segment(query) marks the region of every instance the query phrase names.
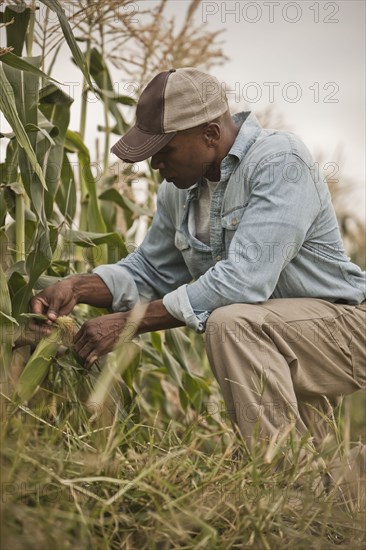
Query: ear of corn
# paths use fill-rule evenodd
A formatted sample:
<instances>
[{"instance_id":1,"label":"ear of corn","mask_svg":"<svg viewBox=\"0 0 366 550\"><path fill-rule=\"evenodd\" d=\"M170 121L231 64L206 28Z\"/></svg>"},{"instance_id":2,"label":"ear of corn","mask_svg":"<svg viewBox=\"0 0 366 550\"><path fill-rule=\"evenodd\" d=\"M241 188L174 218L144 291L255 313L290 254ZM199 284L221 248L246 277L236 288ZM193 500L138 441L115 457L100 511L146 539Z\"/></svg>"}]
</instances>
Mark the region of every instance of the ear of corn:
<instances>
[{"instance_id":1,"label":"ear of corn","mask_svg":"<svg viewBox=\"0 0 366 550\"><path fill-rule=\"evenodd\" d=\"M70 346L76 329L74 322L70 317L59 317L55 322L54 328L51 334L39 342L34 352L27 363L19 379L15 390L18 402L23 402L31 398L47 376L51 362L55 355L60 345L65 345Z\"/></svg>"}]
</instances>

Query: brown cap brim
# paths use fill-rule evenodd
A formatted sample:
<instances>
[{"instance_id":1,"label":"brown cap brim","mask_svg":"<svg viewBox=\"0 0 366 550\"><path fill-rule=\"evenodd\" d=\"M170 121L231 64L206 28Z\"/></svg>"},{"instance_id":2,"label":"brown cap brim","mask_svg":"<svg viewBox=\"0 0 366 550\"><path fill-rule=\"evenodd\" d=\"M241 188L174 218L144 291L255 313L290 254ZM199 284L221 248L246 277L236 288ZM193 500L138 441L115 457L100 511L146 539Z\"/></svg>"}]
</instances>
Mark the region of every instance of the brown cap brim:
<instances>
[{"instance_id":1,"label":"brown cap brim","mask_svg":"<svg viewBox=\"0 0 366 550\"><path fill-rule=\"evenodd\" d=\"M115 143L111 149L112 154L113 153L125 162L138 162L147 159L155 154L171 140L178 132L172 132L164 134L152 134L145 132L134 126L119 140Z\"/></svg>"}]
</instances>

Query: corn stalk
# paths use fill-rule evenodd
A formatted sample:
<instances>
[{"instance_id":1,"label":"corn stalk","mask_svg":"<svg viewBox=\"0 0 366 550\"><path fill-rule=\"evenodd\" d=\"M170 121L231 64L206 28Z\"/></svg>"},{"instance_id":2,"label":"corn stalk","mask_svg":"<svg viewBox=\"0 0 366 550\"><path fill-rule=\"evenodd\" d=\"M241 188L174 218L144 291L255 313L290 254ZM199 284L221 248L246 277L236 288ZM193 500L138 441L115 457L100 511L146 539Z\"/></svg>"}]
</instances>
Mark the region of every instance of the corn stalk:
<instances>
[{"instance_id":1,"label":"corn stalk","mask_svg":"<svg viewBox=\"0 0 366 550\"><path fill-rule=\"evenodd\" d=\"M137 175L128 167L123 169L122 176L112 174L109 165L109 148L112 135L119 136L129 129L120 106L135 108L136 99L125 93L116 93L110 63L113 59L115 41L124 40L137 47L142 47L128 17L114 19L121 5L136 7L130 0L103 0L96 10L88 0L74 3L76 16L68 20L61 1L47 0L41 2L46 7L44 20L39 24L36 15L36 2L32 0L30 7L23 4L8 6L0 14L0 24L6 23L7 47L0 50L0 81L5 92L0 94L0 109L13 130L2 138L8 139L5 163L1 167L1 193L7 207L1 211L0 239L3 269L0 275L4 291L1 297L0 322L5 337L1 340L1 358L6 372L11 368L15 329L23 330L23 315L27 312L32 294L56 279L87 268L84 251L88 252L87 263L92 265L114 262L125 256L127 251L121 231L116 225L116 220L123 221L123 231L130 229L135 219L142 215L153 218L153 192L157 183L151 172L140 174L152 182L148 205L136 205L130 183ZM112 369L106 369L94 390L105 401L106 393L103 384L115 367L121 378L125 403L131 404L137 395L134 385L140 362L153 362L179 389L179 397L184 408L193 405L199 409L203 395L210 393L204 380L189 369L187 364L200 365L200 360L194 349L188 354L181 354L188 339L181 330L167 336L163 346L159 334L147 336L143 342L141 354L124 363L121 373L120 357L125 355L124 351L110 356L106 362ZM59 344L42 341L28 361L17 387L18 398L27 401L46 380L51 365L58 365L62 358L54 360ZM83 84L79 133L69 125L73 99L64 92L57 77L57 56L63 42L68 45L73 60L79 69ZM87 95L92 91L103 103L104 122L95 129L104 133L102 180L97 181L93 174L91 154L85 143L86 128L89 121ZM157 53L158 26L165 28L162 2L151 23L144 23L143 33L150 46L143 50L143 66L149 69L149 52ZM186 24L197 7L196 0L192 4L187 20L178 34L180 42L189 41L191 31ZM146 381L160 399L164 399L160 378L147 376ZM174 43L174 28L169 25L159 56ZM68 372L56 369L50 383L55 384L59 377L66 381ZM80 308L75 314L82 323L90 312L87 308ZM84 46L82 53L71 27L71 20ZM74 359L68 356L67 361L76 369L75 379L80 380ZM45 60L52 51L52 58L47 73ZM59 23L52 27L50 22L56 13ZM79 196L81 200L80 218L77 206ZM139 10L139 17L145 14Z\"/></svg>"}]
</instances>

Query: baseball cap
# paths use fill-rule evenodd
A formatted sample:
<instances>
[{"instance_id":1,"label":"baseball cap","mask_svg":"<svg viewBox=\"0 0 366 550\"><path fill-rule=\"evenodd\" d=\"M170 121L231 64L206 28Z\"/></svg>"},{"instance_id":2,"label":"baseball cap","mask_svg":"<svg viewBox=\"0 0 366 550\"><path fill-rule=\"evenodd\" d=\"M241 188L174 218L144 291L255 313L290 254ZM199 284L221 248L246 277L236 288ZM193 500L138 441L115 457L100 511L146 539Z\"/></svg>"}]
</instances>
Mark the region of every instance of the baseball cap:
<instances>
[{"instance_id":1,"label":"baseball cap","mask_svg":"<svg viewBox=\"0 0 366 550\"><path fill-rule=\"evenodd\" d=\"M162 148L180 131L198 126L204 123L212 121L227 111L228 105L226 96L218 80L214 77L195 68L169 69L156 75L147 85L143 91L137 104L135 125L120 139L114 144L111 151L126 162L136 162L144 160L152 156Z\"/></svg>"}]
</instances>

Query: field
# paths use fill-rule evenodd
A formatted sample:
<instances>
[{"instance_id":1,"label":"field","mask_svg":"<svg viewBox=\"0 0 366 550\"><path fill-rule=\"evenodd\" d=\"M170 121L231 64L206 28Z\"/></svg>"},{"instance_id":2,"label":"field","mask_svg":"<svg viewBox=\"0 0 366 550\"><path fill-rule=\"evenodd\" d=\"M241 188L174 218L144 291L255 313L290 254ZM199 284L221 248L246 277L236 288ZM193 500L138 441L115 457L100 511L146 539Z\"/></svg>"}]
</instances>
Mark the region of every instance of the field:
<instances>
[{"instance_id":1,"label":"field","mask_svg":"<svg viewBox=\"0 0 366 550\"><path fill-rule=\"evenodd\" d=\"M2 547L15 549L54 548L60 549L77 548L255 548L309 548L365 548L365 483L342 479L326 494L310 464L300 464L295 460L300 446L294 442L273 446L270 464L263 449L249 456L221 413L217 420L207 414L182 411L174 384L161 383L159 396L152 382L155 377L162 382L167 378L164 373L151 371L144 381L138 378L140 415L139 421L111 407L90 422L90 409L77 400L63 401L63 407L54 405L54 412L39 405L33 410L7 405L2 425ZM360 411L365 409L365 395L360 393L352 399L352 439L366 426ZM345 449L335 439L323 455L328 467ZM287 452L295 457L291 467L281 467L281 459Z\"/></svg>"},{"instance_id":2,"label":"field","mask_svg":"<svg viewBox=\"0 0 366 550\"><path fill-rule=\"evenodd\" d=\"M205 354L204 337L184 328L151 333L119 346L87 371L77 360L65 335L57 329L50 341L38 343L29 327L29 301L35 293L67 275L90 271L96 265L114 262L134 249L153 216L158 177L147 162L137 169L123 163L113 163L109 155L110 145L129 128L136 103L136 93L115 93L112 70L124 71L139 90L152 75L171 63L178 67L204 65L206 69L225 60L217 33L194 27L193 18L200 1L188 2L178 35L164 15L164 1L149 13L139 12L143 25L138 36L126 15L116 20L116 9L132 7L139 2L102 0L97 7L86 0L65 2L44 0L36 2L6 4L0 13L0 26L6 37L6 46L0 48L0 111L10 130L0 135L6 142L6 158L0 165L0 268L1 290L0 294L1 548L12 550L145 549L195 548L314 549L366 547L366 472L360 477L357 472L359 443L366 443L366 393L362 391L343 400L329 423L329 436L318 453L307 439L299 441L291 434L273 439L265 449L259 445L250 453L231 426ZM365 268L365 227L342 210L344 195L331 188L340 225L351 257ZM78 96L67 93L58 78L65 50L79 72L82 85ZM107 311L79 304L70 317L75 330L86 320ZM77 128L70 121L74 99L80 104L80 122ZM95 153L86 147L86 135L92 124L96 139ZM101 103L103 116L96 121L90 106L92 97ZM353 462L346 462L352 449Z\"/></svg>"}]
</instances>

